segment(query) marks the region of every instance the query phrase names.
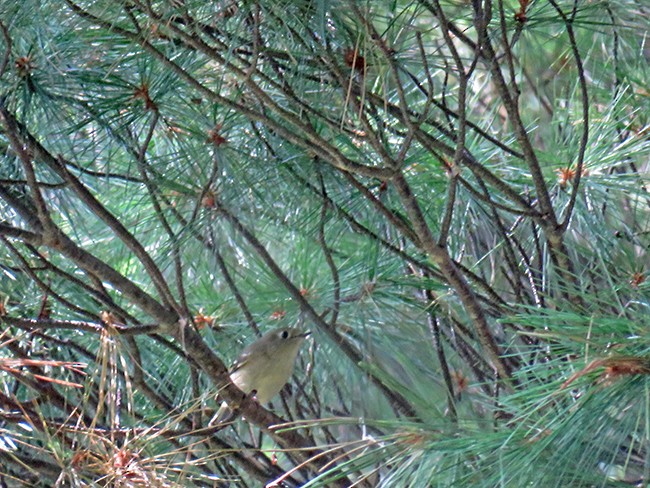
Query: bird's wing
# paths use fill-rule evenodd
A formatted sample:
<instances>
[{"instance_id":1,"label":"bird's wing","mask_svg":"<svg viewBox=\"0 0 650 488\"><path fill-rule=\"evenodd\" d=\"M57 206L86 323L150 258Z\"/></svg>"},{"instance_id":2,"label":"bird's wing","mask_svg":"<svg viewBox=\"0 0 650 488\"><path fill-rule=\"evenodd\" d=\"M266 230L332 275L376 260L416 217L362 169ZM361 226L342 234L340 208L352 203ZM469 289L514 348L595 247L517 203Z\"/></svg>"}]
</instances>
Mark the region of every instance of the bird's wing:
<instances>
[{"instance_id":1,"label":"bird's wing","mask_svg":"<svg viewBox=\"0 0 650 488\"><path fill-rule=\"evenodd\" d=\"M250 358L250 353L244 352L233 362L229 369L229 373L231 374L242 368L248 361Z\"/></svg>"}]
</instances>

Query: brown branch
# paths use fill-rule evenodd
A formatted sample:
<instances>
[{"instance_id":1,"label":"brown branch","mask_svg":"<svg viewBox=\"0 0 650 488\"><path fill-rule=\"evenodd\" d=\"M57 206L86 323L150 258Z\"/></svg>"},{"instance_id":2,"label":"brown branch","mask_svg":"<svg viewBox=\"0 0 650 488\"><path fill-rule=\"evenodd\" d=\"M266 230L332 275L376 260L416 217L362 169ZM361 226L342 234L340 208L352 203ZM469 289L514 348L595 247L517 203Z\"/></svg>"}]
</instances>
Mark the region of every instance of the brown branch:
<instances>
[{"instance_id":1,"label":"brown branch","mask_svg":"<svg viewBox=\"0 0 650 488\"><path fill-rule=\"evenodd\" d=\"M11 57L12 47L12 40L8 30L4 23L0 21L0 32L5 41L6 46L3 58L0 64L0 77L1 79L4 75L7 67Z\"/></svg>"},{"instance_id":2,"label":"brown branch","mask_svg":"<svg viewBox=\"0 0 650 488\"><path fill-rule=\"evenodd\" d=\"M418 238L405 219L386 207L383 202L376 197L367 187L360 182L351 174L347 172L342 172L344 176L352 186L358 190L373 206L379 213L408 239L418 245Z\"/></svg>"},{"instance_id":3,"label":"brown branch","mask_svg":"<svg viewBox=\"0 0 650 488\"><path fill-rule=\"evenodd\" d=\"M476 296L456 266L445 248L438 246L433 237L418 203L403 175L399 174L392 181L407 213L422 244L423 249L439 267L446 279L455 290L474 324L479 340L500 376L507 381L511 378L511 372L501 358L502 354L491 332L484 312L478 301Z\"/></svg>"},{"instance_id":4,"label":"brown branch","mask_svg":"<svg viewBox=\"0 0 650 488\"><path fill-rule=\"evenodd\" d=\"M11 244L5 237L0 235L0 239L20 263L21 268L38 287L43 291L46 296L50 296L63 305L75 313L92 318L99 319L98 315L88 310L83 309L65 298L59 294L50 286L45 283L36 273L25 258L16 247Z\"/></svg>"},{"instance_id":5,"label":"brown branch","mask_svg":"<svg viewBox=\"0 0 650 488\"><path fill-rule=\"evenodd\" d=\"M137 159L142 179L145 183L148 192L156 215L168 235L172 245L172 252L175 268L175 274L176 286L180 301L180 307L174 300L170 303L175 308L177 313L182 316L190 316L183 279L183 270L178 237L169 224L165 216L157 197L157 189L153 184L148 175L147 170L147 165L145 164L146 152L154 133L159 117L159 110L152 110L153 115L150 126L138 155Z\"/></svg>"},{"instance_id":6,"label":"brown branch","mask_svg":"<svg viewBox=\"0 0 650 488\"><path fill-rule=\"evenodd\" d=\"M178 316L172 311L164 307L144 291L113 268L90 253L81 248L58 229L56 233L51 233L42 240L43 244L58 251L74 262L82 269L91 274L97 275L117 288L135 304L148 313L158 322L157 332L168 332L177 326Z\"/></svg>"},{"instance_id":7,"label":"brown branch","mask_svg":"<svg viewBox=\"0 0 650 488\"><path fill-rule=\"evenodd\" d=\"M43 227L33 208L33 204L32 203L27 195L21 195L25 198L22 199L15 195L16 192L11 192L6 188L0 184L0 198L6 201L9 205L32 230L38 234L42 233ZM27 202L32 205L26 205Z\"/></svg>"},{"instance_id":8,"label":"brown branch","mask_svg":"<svg viewBox=\"0 0 650 488\"><path fill-rule=\"evenodd\" d=\"M16 186L18 187L26 185L29 183L25 180L7 179L0 179L0 185L5 186ZM52 183L37 181L37 186L41 188L54 189L58 189L65 188L67 185L64 183Z\"/></svg>"},{"instance_id":9,"label":"brown branch","mask_svg":"<svg viewBox=\"0 0 650 488\"><path fill-rule=\"evenodd\" d=\"M100 284L97 289L82 281L75 275L65 271L51 262L40 252L35 247L30 244L25 245L30 251L42 264L44 269L49 270L71 283L79 287L86 294L90 294L95 301L108 307L109 310L119 316L123 323L130 323L136 325L140 324L138 320L123 308L118 305L106 291L99 280ZM91 275L91 279L97 283L98 279Z\"/></svg>"},{"instance_id":10,"label":"brown branch","mask_svg":"<svg viewBox=\"0 0 650 488\"><path fill-rule=\"evenodd\" d=\"M329 268L334 288L332 302L332 317L329 323L332 328L335 328L337 323L341 300L341 286L339 272L333 258L331 250L327 243L325 231L325 225L327 217L327 211L329 207L327 193L322 173L319 171L318 175L323 199L320 216L318 231L318 240L327 264Z\"/></svg>"},{"instance_id":11,"label":"brown branch","mask_svg":"<svg viewBox=\"0 0 650 488\"><path fill-rule=\"evenodd\" d=\"M576 14L575 7L570 20L554 0L548 0L559 14L565 24L570 43L571 49L577 66L578 76L581 91L582 113L582 131L575 174L573 181L572 192L562 220L560 226L562 232L566 232L570 222L577 199L580 182L583 174L584 159L589 138L589 100L587 84L582 58L579 51L573 28L573 19Z\"/></svg>"},{"instance_id":12,"label":"brown branch","mask_svg":"<svg viewBox=\"0 0 650 488\"><path fill-rule=\"evenodd\" d=\"M2 223L0 223L0 235L4 236L18 239L24 242L28 243L39 246L43 241L41 235L28 231L21 229Z\"/></svg>"},{"instance_id":13,"label":"brown branch","mask_svg":"<svg viewBox=\"0 0 650 488\"><path fill-rule=\"evenodd\" d=\"M113 324L109 327L102 323L98 322L77 321L69 320L37 319L27 319L5 315L0 317L0 321L26 331L57 330L75 330L100 334L108 330L113 331L121 335L129 336L140 335L148 335L156 332L158 326L154 324L144 325L129 326L121 324Z\"/></svg>"},{"instance_id":14,"label":"brown branch","mask_svg":"<svg viewBox=\"0 0 650 488\"><path fill-rule=\"evenodd\" d=\"M438 357L438 362L441 368L443 377L447 391L447 403L449 412L452 422L457 423L457 412L455 403L456 399L452 377L442 342L441 337L439 319L431 310L427 316L427 321L431 335L432 343ZM429 299L432 299L431 295L429 295Z\"/></svg>"},{"instance_id":15,"label":"brown branch","mask_svg":"<svg viewBox=\"0 0 650 488\"><path fill-rule=\"evenodd\" d=\"M80 199L89 209L111 229L114 233L136 256L143 266L164 303L177 311L181 310L169 288L166 281L157 265L142 245L115 216L110 213L66 167L66 161L62 158L54 159L40 144L33 142L33 146L37 150L36 154L46 161L51 168L67 181Z\"/></svg>"},{"instance_id":16,"label":"brown branch","mask_svg":"<svg viewBox=\"0 0 650 488\"><path fill-rule=\"evenodd\" d=\"M256 335L261 336L261 333L259 327L244 298L231 275L221 253L217 247L213 239L212 238L213 246L212 251L218 266L225 281L231 292L235 298L250 327Z\"/></svg>"},{"instance_id":17,"label":"brown branch","mask_svg":"<svg viewBox=\"0 0 650 488\"><path fill-rule=\"evenodd\" d=\"M515 100L512 96L503 76L499 62L491 42L487 27L491 13L489 5L485 13L480 6L480 2L474 2L475 13L474 18L474 25L478 33L480 47L498 92L503 102L504 107L513 126L514 132L521 148L526 162L531 173L532 180L536 190L536 196L539 201L541 212L545 221L545 226L550 233L558 225L548 190L537 156L533 148L522 120ZM507 45L503 49L509 49Z\"/></svg>"},{"instance_id":18,"label":"brown branch","mask_svg":"<svg viewBox=\"0 0 650 488\"><path fill-rule=\"evenodd\" d=\"M19 135L19 130L17 122L7 110L5 104L5 98L0 99L0 122L5 130L5 134L9 141L13 150L16 152L21 162L27 183L36 212L38 220L43 228L48 229L54 225L49 215L49 211L46 204L40 188L38 184L32 162L32 154L28 153L27 148Z\"/></svg>"}]
</instances>

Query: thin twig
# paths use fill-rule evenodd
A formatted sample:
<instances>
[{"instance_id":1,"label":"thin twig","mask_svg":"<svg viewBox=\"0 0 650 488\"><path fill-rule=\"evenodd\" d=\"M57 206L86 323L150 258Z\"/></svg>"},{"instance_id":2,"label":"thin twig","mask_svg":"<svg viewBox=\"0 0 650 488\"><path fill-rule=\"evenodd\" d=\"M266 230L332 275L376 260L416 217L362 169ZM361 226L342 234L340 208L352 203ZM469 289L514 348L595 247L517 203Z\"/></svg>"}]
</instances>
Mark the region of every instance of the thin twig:
<instances>
[{"instance_id":1,"label":"thin twig","mask_svg":"<svg viewBox=\"0 0 650 488\"><path fill-rule=\"evenodd\" d=\"M548 0L562 18L565 25L569 39L572 52L577 66L578 76L581 92L582 114L582 131L575 173L573 180L572 192L560 226L561 231L565 232L569 225L574 208L577 200L579 187L582 176L584 164L584 159L589 138L589 98L587 84L582 60L575 36L572 23L576 13L576 5L574 5L570 21L564 12L554 0Z\"/></svg>"}]
</instances>

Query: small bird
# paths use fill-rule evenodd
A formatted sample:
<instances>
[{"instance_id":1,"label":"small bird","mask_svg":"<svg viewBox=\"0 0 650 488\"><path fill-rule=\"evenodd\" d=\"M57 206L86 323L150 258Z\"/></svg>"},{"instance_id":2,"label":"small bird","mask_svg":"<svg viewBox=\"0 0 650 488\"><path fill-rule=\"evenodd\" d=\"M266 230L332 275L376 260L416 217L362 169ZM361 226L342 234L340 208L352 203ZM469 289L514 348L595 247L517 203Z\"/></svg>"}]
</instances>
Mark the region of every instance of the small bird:
<instances>
[{"instance_id":1,"label":"small bird","mask_svg":"<svg viewBox=\"0 0 650 488\"><path fill-rule=\"evenodd\" d=\"M296 357L303 342L312 333L293 328L280 328L268 332L245 348L232 366L230 372L231 381L246 394L254 392L257 400L260 404L266 404L277 394L288 381L293 371ZM228 407L227 403L223 402L217 413L210 422L211 425L224 420Z\"/></svg>"}]
</instances>

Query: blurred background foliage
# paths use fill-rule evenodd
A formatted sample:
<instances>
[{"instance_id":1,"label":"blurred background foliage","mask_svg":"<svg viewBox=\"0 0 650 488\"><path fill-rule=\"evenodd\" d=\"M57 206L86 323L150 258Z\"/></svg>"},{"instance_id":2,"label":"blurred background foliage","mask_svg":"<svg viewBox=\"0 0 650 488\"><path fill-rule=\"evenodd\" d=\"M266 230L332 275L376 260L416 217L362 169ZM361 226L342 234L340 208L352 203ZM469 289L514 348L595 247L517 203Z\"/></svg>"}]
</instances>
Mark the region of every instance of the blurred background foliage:
<instances>
[{"instance_id":1,"label":"blurred background foliage","mask_svg":"<svg viewBox=\"0 0 650 488\"><path fill-rule=\"evenodd\" d=\"M575 486L646 486L650 479L649 316L648 254L650 235L648 7L643 1L308 1L102 0L0 1L0 320L2 324L0 450L4 486ZM225 381L190 339L196 331L221 362L229 365L258 334L274 327L297 325L314 333L301 352L293 380L269 408L288 422L281 433L252 414L225 427L208 425Z\"/></svg>"}]
</instances>

